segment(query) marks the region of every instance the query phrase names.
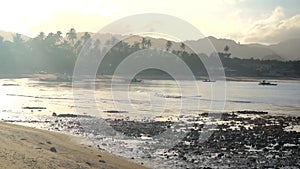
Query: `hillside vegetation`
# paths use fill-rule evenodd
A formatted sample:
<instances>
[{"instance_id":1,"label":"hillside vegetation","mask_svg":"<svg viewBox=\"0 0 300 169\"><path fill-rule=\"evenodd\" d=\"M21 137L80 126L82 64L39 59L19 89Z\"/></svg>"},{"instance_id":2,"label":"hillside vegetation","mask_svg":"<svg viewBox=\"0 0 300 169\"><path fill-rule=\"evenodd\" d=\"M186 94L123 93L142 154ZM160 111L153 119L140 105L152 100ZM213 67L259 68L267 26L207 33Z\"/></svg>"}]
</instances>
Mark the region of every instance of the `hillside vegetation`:
<instances>
[{"instance_id":1,"label":"hillside vegetation","mask_svg":"<svg viewBox=\"0 0 300 169\"><path fill-rule=\"evenodd\" d=\"M120 41L113 35L105 35L106 39L96 38L91 38L91 34L87 32L79 34L73 28L69 30L64 39L60 31L46 35L42 32L36 37L25 41L19 33L13 37L13 41L5 41L3 37L0 37L0 74L29 74L41 72L54 73L61 73L72 74L77 57L84 46L88 47L89 51L88 54L97 57L102 52L108 52L99 67L98 74L113 74L115 70L122 60L131 54L143 49L159 50L152 46L152 38L140 37L134 37L134 41L127 39ZM215 52L210 54L202 53L194 53L183 43L177 42L174 49L175 42L164 40L160 40L162 45L159 48L165 52L174 54L183 60L189 67L196 76L207 76L206 68L203 64L203 60L211 62L219 57L221 59L226 75L227 76L276 77L300 77L300 61L261 60L252 58L248 59L242 59L231 56L230 45L225 45L223 51ZM146 70L139 75L150 76L158 78L162 76L162 72L158 70ZM277 56L269 56L268 59L271 59Z\"/></svg>"}]
</instances>

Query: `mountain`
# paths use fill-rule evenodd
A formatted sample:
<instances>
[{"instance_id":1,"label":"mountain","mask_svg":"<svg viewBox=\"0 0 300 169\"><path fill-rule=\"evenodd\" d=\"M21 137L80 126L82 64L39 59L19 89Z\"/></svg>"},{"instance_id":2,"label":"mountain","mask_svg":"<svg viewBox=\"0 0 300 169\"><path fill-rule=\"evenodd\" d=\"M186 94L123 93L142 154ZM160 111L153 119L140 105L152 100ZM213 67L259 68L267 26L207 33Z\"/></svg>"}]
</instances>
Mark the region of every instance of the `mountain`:
<instances>
[{"instance_id":1,"label":"mountain","mask_svg":"<svg viewBox=\"0 0 300 169\"><path fill-rule=\"evenodd\" d=\"M215 50L222 53L226 45L229 47L229 52L231 53L231 57L235 57L245 59L253 58L256 59L262 59L266 56L273 55L277 54L274 51L266 46L258 44L247 45L236 43L235 41L227 39L219 39L210 36L206 38L200 39L196 41L187 41L186 43L190 45L197 53L205 53L207 54L212 52L213 50L209 43L214 46Z\"/></svg>"},{"instance_id":2,"label":"mountain","mask_svg":"<svg viewBox=\"0 0 300 169\"><path fill-rule=\"evenodd\" d=\"M280 56L284 58L286 60L300 60L300 39L290 39L292 40L287 40L274 45L270 45L269 48L271 49Z\"/></svg>"},{"instance_id":3,"label":"mountain","mask_svg":"<svg viewBox=\"0 0 300 169\"><path fill-rule=\"evenodd\" d=\"M17 33L13 32L0 31L0 36L4 38L3 41L8 41L12 42L13 41L13 37L17 35L15 34ZM31 38L25 35L21 35L21 38L25 41L29 40Z\"/></svg>"},{"instance_id":4,"label":"mountain","mask_svg":"<svg viewBox=\"0 0 300 169\"><path fill-rule=\"evenodd\" d=\"M231 57L235 57L243 59L247 59L254 58L252 59L271 60L278 60L282 61L295 60L300 60L300 39L297 39L281 42L277 44L270 45L256 44L241 44L229 39L218 39L214 37L211 36L197 40L189 40L184 42L186 45L186 51L189 52L204 53L208 55L215 51L219 52L223 52L226 45L229 47L229 52L231 53ZM151 47L154 48L165 49L167 40L160 38L158 39L150 37L144 37L151 40ZM135 35L123 40L130 44L134 44L134 42L141 42L142 37ZM172 45L171 50L181 50L180 46L182 42L176 42L172 41Z\"/></svg>"},{"instance_id":5,"label":"mountain","mask_svg":"<svg viewBox=\"0 0 300 169\"><path fill-rule=\"evenodd\" d=\"M258 44L241 44L229 39L220 39L210 36L197 40L193 40L183 41L186 45L185 51L189 52L204 53L208 55L215 51L220 52L224 52L225 45L229 47L230 57L235 57L243 59L249 59L251 58L265 60L278 60L282 61L295 60L300 60L300 39L294 39L283 41L277 44L268 45ZM127 36L117 35L113 35L108 33L104 34L97 34L90 32L88 33L92 36L96 36L96 38L100 39L100 48L104 47L107 43L111 43L112 37L113 37L117 40L122 40L132 45L137 42L141 43L143 37L138 35ZM151 40L151 47L165 50L167 40L162 38L144 37ZM17 33L11 32L0 31L0 35L7 41L13 41L13 38ZM182 42L178 42L172 41L172 45L171 50L182 50L180 46ZM26 41L31 38L25 35L21 35L22 39ZM83 36L84 32L78 32L77 37L79 40L81 36Z\"/></svg>"},{"instance_id":6,"label":"mountain","mask_svg":"<svg viewBox=\"0 0 300 169\"><path fill-rule=\"evenodd\" d=\"M274 55L267 55L262 58L262 60L272 60L285 61L281 56L277 54L272 54Z\"/></svg>"}]
</instances>

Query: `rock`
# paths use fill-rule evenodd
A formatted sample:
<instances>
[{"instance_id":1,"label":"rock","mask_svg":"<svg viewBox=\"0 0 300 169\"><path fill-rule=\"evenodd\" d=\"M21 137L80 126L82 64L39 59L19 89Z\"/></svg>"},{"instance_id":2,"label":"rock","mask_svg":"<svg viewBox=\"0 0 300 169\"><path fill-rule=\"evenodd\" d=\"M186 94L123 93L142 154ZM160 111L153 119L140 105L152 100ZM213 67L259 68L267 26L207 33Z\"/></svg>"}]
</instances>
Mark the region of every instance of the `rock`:
<instances>
[{"instance_id":1,"label":"rock","mask_svg":"<svg viewBox=\"0 0 300 169\"><path fill-rule=\"evenodd\" d=\"M54 112L53 111L52 116L56 117L58 115Z\"/></svg>"},{"instance_id":2,"label":"rock","mask_svg":"<svg viewBox=\"0 0 300 169\"><path fill-rule=\"evenodd\" d=\"M26 107L22 107L22 109L46 109L46 107L32 107L28 106Z\"/></svg>"},{"instance_id":3,"label":"rock","mask_svg":"<svg viewBox=\"0 0 300 169\"><path fill-rule=\"evenodd\" d=\"M246 110L242 111L237 111L237 113L242 114L252 114L259 115L268 114L268 112L260 111L251 111Z\"/></svg>"},{"instance_id":4,"label":"rock","mask_svg":"<svg viewBox=\"0 0 300 169\"><path fill-rule=\"evenodd\" d=\"M77 117L78 117L78 115L72 114L60 114L56 116L59 117L74 117L72 118Z\"/></svg>"},{"instance_id":5,"label":"rock","mask_svg":"<svg viewBox=\"0 0 300 169\"><path fill-rule=\"evenodd\" d=\"M220 158L225 155L223 154L225 153L219 153L217 156Z\"/></svg>"},{"instance_id":6,"label":"rock","mask_svg":"<svg viewBox=\"0 0 300 169\"><path fill-rule=\"evenodd\" d=\"M2 84L2 86L19 86L19 84Z\"/></svg>"},{"instance_id":7,"label":"rock","mask_svg":"<svg viewBox=\"0 0 300 169\"><path fill-rule=\"evenodd\" d=\"M129 113L127 111L123 111L113 110L108 110L103 112L108 113Z\"/></svg>"},{"instance_id":8,"label":"rock","mask_svg":"<svg viewBox=\"0 0 300 169\"><path fill-rule=\"evenodd\" d=\"M55 147L51 147L50 150L52 152L56 153L57 151Z\"/></svg>"},{"instance_id":9,"label":"rock","mask_svg":"<svg viewBox=\"0 0 300 169\"><path fill-rule=\"evenodd\" d=\"M84 115L70 114L60 114L56 116L59 117L63 117L63 118L67 117L74 118L78 117L83 118L89 118L93 117L89 115Z\"/></svg>"}]
</instances>

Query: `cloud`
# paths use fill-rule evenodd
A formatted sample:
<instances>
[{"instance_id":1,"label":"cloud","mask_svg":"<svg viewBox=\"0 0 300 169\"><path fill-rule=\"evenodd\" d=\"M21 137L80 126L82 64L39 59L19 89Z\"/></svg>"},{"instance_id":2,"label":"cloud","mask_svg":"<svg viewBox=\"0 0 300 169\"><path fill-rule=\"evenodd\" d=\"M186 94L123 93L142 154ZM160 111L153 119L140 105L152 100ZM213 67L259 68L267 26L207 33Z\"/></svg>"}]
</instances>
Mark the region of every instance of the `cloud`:
<instances>
[{"instance_id":1,"label":"cloud","mask_svg":"<svg viewBox=\"0 0 300 169\"><path fill-rule=\"evenodd\" d=\"M56 0L41 2L34 0L21 1L15 0L10 0L3 4L3 8L0 12L0 19L1 21L0 30L12 31L25 34L31 36L36 36L40 31L49 32L53 32L60 30L64 32L73 27L78 31L97 31L104 26L112 22L125 16L142 13L160 13L175 16L188 22L195 26L206 36L215 36L219 38L230 38L245 43L275 43L287 39L298 37L300 36L299 20L300 16L299 12L294 16L286 18L284 9L280 7L275 8L274 10L259 20L256 19L262 15L260 14L270 8L262 7L256 8L252 6L248 7L242 6L250 3L238 4L246 0L216 0L206 1L192 0L187 2L183 1L174 1L170 0L160 1L157 0L149 1L130 0L131 2L119 0L80 0L82 1L66 0L62 1ZM286 14L290 16L292 7L286 7ZM260 6L260 2L250 2ZM190 39L190 35L187 33L186 39ZM201 37L195 37L192 39L197 39Z\"/></svg>"},{"instance_id":2,"label":"cloud","mask_svg":"<svg viewBox=\"0 0 300 169\"><path fill-rule=\"evenodd\" d=\"M278 42L290 39L296 38L300 38L300 14L296 15L293 16L289 18L285 18L284 8L278 7L273 10L272 14L267 17L267 18L256 21L255 21L244 31L240 33L230 35L235 39L240 39L242 42L247 43L263 43L267 44L278 43Z\"/></svg>"}]
</instances>

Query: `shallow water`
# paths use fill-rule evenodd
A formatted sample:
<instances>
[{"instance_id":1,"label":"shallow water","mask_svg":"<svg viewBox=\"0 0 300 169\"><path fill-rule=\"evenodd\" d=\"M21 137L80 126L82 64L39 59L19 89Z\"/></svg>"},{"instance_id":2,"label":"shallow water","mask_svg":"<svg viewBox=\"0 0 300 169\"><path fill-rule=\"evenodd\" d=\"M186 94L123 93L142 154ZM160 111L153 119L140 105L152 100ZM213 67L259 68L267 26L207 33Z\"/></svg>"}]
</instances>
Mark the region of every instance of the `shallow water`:
<instances>
[{"instance_id":1,"label":"shallow water","mask_svg":"<svg viewBox=\"0 0 300 169\"><path fill-rule=\"evenodd\" d=\"M223 104L225 103L224 111L251 110L266 111L272 114L299 115L300 105L300 83L297 81L278 81L278 86L259 86L257 82L227 82L226 91L226 100L211 99L216 97L212 96L212 85L219 83L205 83L201 81L197 81L199 93L180 93L180 90L174 81L163 80L157 81L151 80L133 84L129 87L128 92L124 91L118 91L116 87L113 91L115 96L113 97L111 87L111 81L105 80L100 80L96 82L93 98L86 94L91 90L85 88L75 89L83 94L74 96L70 82L41 82L35 79L0 79L0 98L1 102L0 107L0 112L9 112L17 116L31 117L52 115L53 112L60 113L84 113L88 114L94 111L93 103L96 103L97 109L96 115L103 117L118 117L122 118L127 117L141 119L145 118L170 117L176 117L183 114L198 114L202 112L211 110L211 106L212 102ZM32 107L39 106L47 109L39 110L22 109L28 106ZM127 111L126 113L105 113L104 111L114 110ZM194 82L183 82L188 87ZM3 119L8 113L1 113ZM225 89L223 85L217 87ZM115 97L125 95L127 97ZM73 99L77 100L75 105Z\"/></svg>"}]
</instances>

